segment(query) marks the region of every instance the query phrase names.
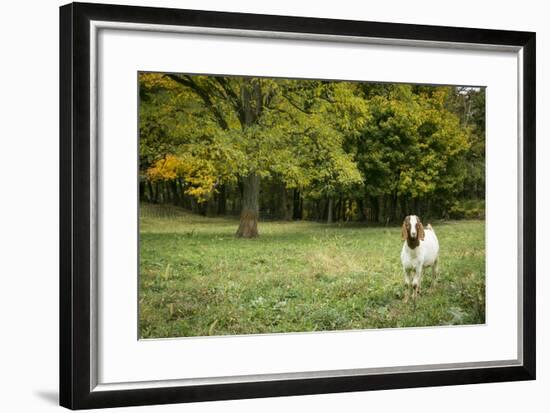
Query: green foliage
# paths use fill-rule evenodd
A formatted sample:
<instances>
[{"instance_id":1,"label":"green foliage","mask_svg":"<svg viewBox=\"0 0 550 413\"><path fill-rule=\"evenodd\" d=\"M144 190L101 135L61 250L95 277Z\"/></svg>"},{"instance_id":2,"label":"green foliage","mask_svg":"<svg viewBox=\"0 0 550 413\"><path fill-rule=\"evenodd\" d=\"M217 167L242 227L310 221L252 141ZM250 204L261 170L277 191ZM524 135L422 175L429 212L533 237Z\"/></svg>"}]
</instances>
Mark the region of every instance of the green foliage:
<instances>
[{"instance_id":1,"label":"green foliage","mask_svg":"<svg viewBox=\"0 0 550 413\"><path fill-rule=\"evenodd\" d=\"M417 198L425 197L438 192L449 194L455 193L460 189L465 173L458 165L463 155L469 148L466 132L459 127L459 119L453 114L443 108L442 101L445 96L442 92L433 96L413 93L413 87L409 85L400 85L391 89L387 95L376 95L369 99L368 103L370 119L356 143L358 163L365 177L367 193L378 195L385 194Z\"/></svg>"},{"instance_id":2,"label":"green foliage","mask_svg":"<svg viewBox=\"0 0 550 413\"><path fill-rule=\"evenodd\" d=\"M191 214L180 208L141 204L140 247L139 335L144 338L377 328L478 324L485 322L485 221L435 222L434 226L441 244L441 274L437 280L432 279L430 270L423 277L423 290L415 305L402 299L405 289L399 255L401 246L400 227L369 227L352 223L330 225L308 222L264 222L262 237L251 240L238 239L233 236L236 220L224 218L207 218Z\"/></svg>"},{"instance_id":3,"label":"green foliage","mask_svg":"<svg viewBox=\"0 0 550 413\"><path fill-rule=\"evenodd\" d=\"M279 183L288 190L296 190L307 205L320 205L316 201L339 197L356 201L379 199L376 210L392 219L397 217L397 200L418 204L427 200L439 207L435 215L446 217L460 198L482 198L484 194L485 155L484 150L485 94L484 89L347 82L147 73L140 73L140 172L143 181L182 181L183 193L201 203L215 200L222 185L238 188L250 174ZM349 206L350 210L361 211L357 202ZM304 215L321 216L320 210ZM182 198L164 196L165 200ZM407 208L403 206L400 210L403 215Z\"/></svg>"},{"instance_id":4,"label":"green foliage","mask_svg":"<svg viewBox=\"0 0 550 413\"><path fill-rule=\"evenodd\" d=\"M142 103L140 108L141 156L147 169L157 160L170 155L181 157L188 153L209 163L217 181L229 182L253 173L263 177L277 175L290 188L305 188L315 180L331 186L360 181L360 177L349 157L341 148L342 138L330 125L323 116L324 108L319 96L323 89L318 82L301 82L281 80L199 76L168 76L147 73L141 75ZM313 176L314 167L319 165L328 170L329 176ZM319 153L313 149L319 145L325 145L325 150Z\"/></svg>"},{"instance_id":5,"label":"green foliage","mask_svg":"<svg viewBox=\"0 0 550 413\"><path fill-rule=\"evenodd\" d=\"M485 192L485 88L478 89L466 87L458 87L454 93L448 95L445 105L448 108L459 116L461 127L469 131L469 137L470 150L466 153L463 167L466 172L463 194L469 198L480 198L484 196Z\"/></svg>"},{"instance_id":6,"label":"green foliage","mask_svg":"<svg viewBox=\"0 0 550 413\"><path fill-rule=\"evenodd\" d=\"M452 219L485 219L485 201L481 200L464 200L462 201L457 201L450 207L449 214Z\"/></svg>"}]
</instances>

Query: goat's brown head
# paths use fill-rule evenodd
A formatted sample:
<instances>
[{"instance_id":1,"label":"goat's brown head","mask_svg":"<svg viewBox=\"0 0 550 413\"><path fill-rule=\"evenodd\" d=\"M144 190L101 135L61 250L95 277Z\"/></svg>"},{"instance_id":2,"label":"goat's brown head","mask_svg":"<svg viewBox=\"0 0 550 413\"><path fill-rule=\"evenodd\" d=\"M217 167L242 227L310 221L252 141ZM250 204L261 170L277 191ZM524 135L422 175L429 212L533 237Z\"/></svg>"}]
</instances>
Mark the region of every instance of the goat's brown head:
<instances>
[{"instance_id":1,"label":"goat's brown head","mask_svg":"<svg viewBox=\"0 0 550 413\"><path fill-rule=\"evenodd\" d=\"M415 215L410 215L404 218L402 229L402 239L407 241L409 247L414 248L419 245L419 241L422 240L423 241L425 236L424 229L419 217Z\"/></svg>"}]
</instances>

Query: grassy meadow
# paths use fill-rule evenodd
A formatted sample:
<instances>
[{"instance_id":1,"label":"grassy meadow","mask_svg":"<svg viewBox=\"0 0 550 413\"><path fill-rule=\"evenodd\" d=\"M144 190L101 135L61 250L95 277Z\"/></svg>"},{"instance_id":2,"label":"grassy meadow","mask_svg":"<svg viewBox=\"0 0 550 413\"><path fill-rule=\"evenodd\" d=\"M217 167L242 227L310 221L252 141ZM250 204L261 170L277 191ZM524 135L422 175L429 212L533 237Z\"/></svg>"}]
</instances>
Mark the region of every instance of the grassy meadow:
<instances>
[{"instance_id":1,"label":"grassy meadow","mask_svg":"<svg viewBox=\"0 0 550 413\"><path fill-rule=\"evenodd\" d=\"M239 220L231 218L209 218L192 214L178 207L144 204L140 207L139 337L146 338L270 333L424 326L477 324L485 322L485 222L480 220L432 222L440 243L440 277L433 281L430 268L423 277L422 292L416 302L404 300L405 287L400 259L402 244L400 227L371 227L357 223L328 225L314 222L259 222L259 239L239 239L234 236Z\"/></svg>"}]
</instances>

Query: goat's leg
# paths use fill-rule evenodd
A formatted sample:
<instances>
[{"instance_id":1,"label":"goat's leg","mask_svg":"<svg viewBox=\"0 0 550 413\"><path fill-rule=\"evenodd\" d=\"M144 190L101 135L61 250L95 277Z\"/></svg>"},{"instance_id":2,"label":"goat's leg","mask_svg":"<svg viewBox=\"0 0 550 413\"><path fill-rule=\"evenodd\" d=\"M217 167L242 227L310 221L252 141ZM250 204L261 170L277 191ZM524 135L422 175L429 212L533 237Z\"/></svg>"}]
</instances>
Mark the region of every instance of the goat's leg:
<instances>
[{"instance_id":1,"label":"goat's leg","mask_svg":"<svg viewBox=\"0 0 550 413\"><path fill-rule=\"evenodd\" d=\"M413 299L417 299L416 298L420 293L421 282L422 274L422 268L421 266L417 268L416 267L416 271L414 277L412 281L413 293Z\"/></svg>"},{"instance_id":2,"label":"goat's leg","mask_svg":"<svg viewBox=\"0 0 550 413\"><path fill-rule=\"evenodd\" d=\"M410 287L411 283L410 270L408 269L404 269L405 292L404 297L404 301L405 303L408 302L410 293Z\"/></svg>"}]
</instances>

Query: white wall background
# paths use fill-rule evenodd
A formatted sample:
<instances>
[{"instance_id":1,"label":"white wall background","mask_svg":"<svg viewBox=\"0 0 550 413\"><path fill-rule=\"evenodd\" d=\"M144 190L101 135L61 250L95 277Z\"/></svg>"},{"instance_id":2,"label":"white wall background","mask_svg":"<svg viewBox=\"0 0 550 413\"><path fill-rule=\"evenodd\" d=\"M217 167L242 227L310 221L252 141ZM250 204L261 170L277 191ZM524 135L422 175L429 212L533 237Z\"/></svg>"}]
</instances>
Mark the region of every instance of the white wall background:
<instances>
[{"instance_id":1,"label":"white wall background","mask_svg":"<svg viewBox=\"0 0 550 413\"><path fill-rule=\"evenodd\" d=\"M57 405L58 363L58 8L63 2L56 0L8 2L2 6L0 29L0 335L0 410L11 412L44 412L62 410ZM455 2L391 0L382 1L324 0L309 1L283 0L264 2L249 0L178 0L132 1L116 0L120 4L146 5L213 10L425 24L536 31L538 37L537 96L538 254L538 381L532 382L491 384L265 399L132 408L123 411L174 412L185 408L187 412L326 411L373 411L444 412L487 411L512 412L523 410L545 412L550 408L550 360L546 355L550 348L548 317L550 307L543 302L550 297L550 288L543 278L550 266L544 234L550 234L550 219L544 219L544 211L550 208L549 171L550 145L544 139L549 123L542 118L550 109L543 105L543 96L550 96L550 84L543 76L544 65L550 54L550 26L547 21L548 12L543 1L494 1L464 0Z\"/></svg>"}]
</instances>

